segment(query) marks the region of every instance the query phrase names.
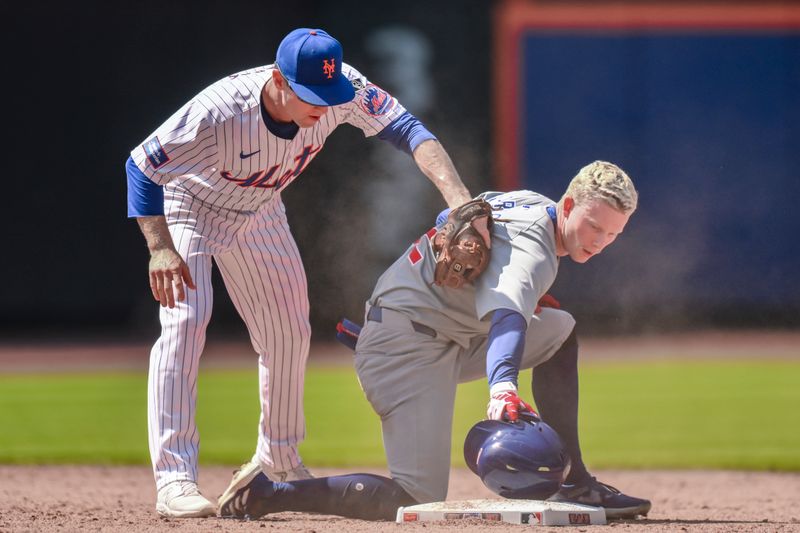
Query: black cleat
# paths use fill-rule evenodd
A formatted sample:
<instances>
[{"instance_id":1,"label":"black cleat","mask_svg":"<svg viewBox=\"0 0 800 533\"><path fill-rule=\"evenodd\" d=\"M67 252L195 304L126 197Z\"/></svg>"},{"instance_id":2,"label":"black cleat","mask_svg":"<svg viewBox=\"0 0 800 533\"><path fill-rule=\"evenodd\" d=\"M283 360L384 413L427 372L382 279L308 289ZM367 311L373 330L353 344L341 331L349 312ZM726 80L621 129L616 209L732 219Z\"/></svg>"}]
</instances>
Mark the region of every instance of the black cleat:
<instances>
[{"instance_id":1,"label":"black cleat","mask_svg":"<svg viewBox=\"0 0 800 533\"><path fill-rule=\"evenodd\" d=\"M574 484L562 484L558 492L551 496L548 501L571 503L601 507L605 509L606 515L608 519L625 518L634 518L638 515L646 516L651 507L651 502L644 499L628 496L612 486L597 481L595 477L588 476L583 480Z\"/></svg>"}]
</instances>

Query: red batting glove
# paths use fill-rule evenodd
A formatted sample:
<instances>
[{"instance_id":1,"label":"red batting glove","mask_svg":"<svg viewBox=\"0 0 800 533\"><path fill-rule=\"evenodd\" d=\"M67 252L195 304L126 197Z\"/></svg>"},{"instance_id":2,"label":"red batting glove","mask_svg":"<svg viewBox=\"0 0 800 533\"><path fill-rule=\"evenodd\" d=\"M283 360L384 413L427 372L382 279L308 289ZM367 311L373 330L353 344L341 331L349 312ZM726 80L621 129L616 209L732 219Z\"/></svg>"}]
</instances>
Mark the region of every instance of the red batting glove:
<instances>
[{"instance_id":1,"label":"red batting glove","mask_svg":"<svg viewBox=\"0 0 800 533\"><path fill-rule=\"evenodd\" d=\"M554 297L548 293L543 295L538 302L537 306L535 310L535 314L539 314L543 307L548 307L557 309L561 308L560 302Z\"/></svg>"},{"instance_id":2,"label":"red batting glove","mask_svg":"<svg viewBox=\"0 0 800 533\"><path fill-rule=\"evenodd\" d=\"M513 422L517 420L521 411L526 411L532 413L538 417L538 413L527 403L518 396L516 386L510 382L502 382L493 385L490 391L490 400L487 409L487 418L494 420L503 420L504 417Z\"/></svg>"}]
</instances>

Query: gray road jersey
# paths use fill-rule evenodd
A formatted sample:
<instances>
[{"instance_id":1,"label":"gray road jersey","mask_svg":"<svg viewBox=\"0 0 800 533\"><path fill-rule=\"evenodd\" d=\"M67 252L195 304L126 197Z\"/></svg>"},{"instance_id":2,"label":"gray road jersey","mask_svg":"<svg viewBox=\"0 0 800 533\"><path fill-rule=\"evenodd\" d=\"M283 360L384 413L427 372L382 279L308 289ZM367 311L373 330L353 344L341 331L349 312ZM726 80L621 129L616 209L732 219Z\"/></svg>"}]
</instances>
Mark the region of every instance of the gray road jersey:
<instances>
[{"instance_id":1,"label":"gray road jersey","mask_svg":"<svg viewBox=\"0 0 800 533\"><path fill-rule=\"evenodd\" d=\"M546 210L547 206L556 204L552 200L537 193L523 190L506 193L484 193L480 195L493 205L495 222L492 231L491 259L487 269L474 284L455 289L434 285L433 278L435 261L431 243L434 232L429 231L410 247L380 278L370 299L371 304L400 311L413 320L430 326L440 334L466 347L473 336L489 333L491 311L501 308L511 309L521 313L528 322L533 315L539 299L550 287L557 273L558 264L553 223Z\"/></svg>"}]
</instances>

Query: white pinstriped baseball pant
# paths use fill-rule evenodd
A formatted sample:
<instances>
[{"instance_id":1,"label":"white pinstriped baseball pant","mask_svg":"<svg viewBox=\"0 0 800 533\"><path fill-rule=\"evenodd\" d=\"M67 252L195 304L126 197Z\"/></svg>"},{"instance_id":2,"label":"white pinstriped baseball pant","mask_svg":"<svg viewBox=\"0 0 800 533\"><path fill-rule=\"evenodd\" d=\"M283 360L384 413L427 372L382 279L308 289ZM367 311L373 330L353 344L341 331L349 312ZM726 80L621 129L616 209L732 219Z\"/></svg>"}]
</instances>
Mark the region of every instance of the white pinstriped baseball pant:
<instances>
[{"instance_id":1,"label":"white pinstriped baseball pant","mask_svg":"<svg viewBox=\"0 0 800 533\"><path fill-rule=\"evenodd\" d=\"M307 283L298 249L289 229L283 204L279 196L255 212L236 212L208 207L186 193L181 195L166 189L165 209L171 235L180 254L188 264L197 289L187 289L185 302L177 302L174 309L160 308L162 332L151 351L148 385L148 415L149 445L157 489L175 480L197 480L199 436L195 420L198 367L212 310L211 258L217 264L234 305L245 322L258 359L261 410L256 455L261 464L280 471L293 468L301 463L297 448L305 435L303 404L304 376L311 335Z\"/></svg>"}]
</instances>

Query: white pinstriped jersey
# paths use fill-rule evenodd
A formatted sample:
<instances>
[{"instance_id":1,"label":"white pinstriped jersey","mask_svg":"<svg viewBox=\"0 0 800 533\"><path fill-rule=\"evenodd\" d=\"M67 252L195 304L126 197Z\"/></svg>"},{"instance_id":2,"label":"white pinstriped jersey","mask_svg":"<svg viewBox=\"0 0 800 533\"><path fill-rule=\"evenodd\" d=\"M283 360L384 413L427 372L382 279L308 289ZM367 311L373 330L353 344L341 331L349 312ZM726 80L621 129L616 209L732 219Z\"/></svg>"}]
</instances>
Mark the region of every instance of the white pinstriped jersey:
<instances>
[{"instance_id":1,"label":"white pinstriped jersey","mask_svg":"<svg viewBox=\"0 0 800 533\"><path fill-rule=\"evenodd\" d=\"M529 322L533 316L539 299L554 282L558 267L554 224L547 212L547 206L554 206L555 202L535 192L523 190L504 193L485 193L479 196L486 199L493 207L495 221L491 234L492 244L491 257L487 268L475 282L456 289L433 285L435 257L431 242L436 230L430 230L411 246L380 278L369 301L372 304L402 312L411 319L428 326L466 348L473 336L489 334L490 321L485 319L492 311L503 308L517 311Z\"/></svg>"},{"instance_id":2,"label":"white pinstriped jersey","mask_svg":"<svg viewBox=\"0 0 800 533\"><path fill-rule=\"evenodd\" d=\"M272 134L263 122L260 101L262 87L271 78L274 65L262 66L231 75L206 88L173 115L131 153L133 161L148 178L161 185L179 186L204 204L236 211L253 211L276 196L298 176L324 145L325 140L338 125L347 123L357 127L367 136L373 136L405 112L405 108L389 94L371 83L353 67L343 63L341 72L350 79L357 92L351 102L331 108L313 127L300 129L292 140L287 140Z\"/></svg>"}]
</instances>

